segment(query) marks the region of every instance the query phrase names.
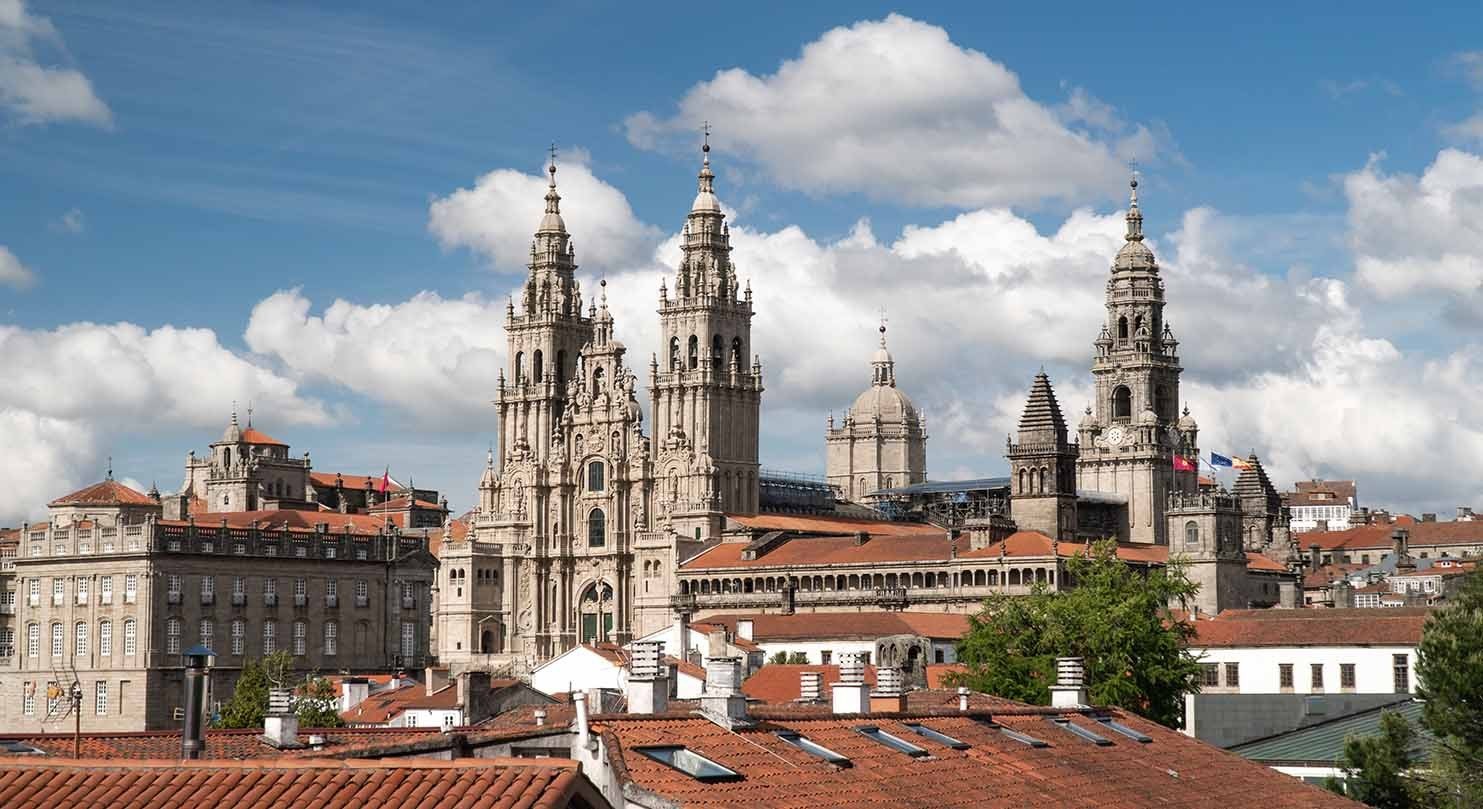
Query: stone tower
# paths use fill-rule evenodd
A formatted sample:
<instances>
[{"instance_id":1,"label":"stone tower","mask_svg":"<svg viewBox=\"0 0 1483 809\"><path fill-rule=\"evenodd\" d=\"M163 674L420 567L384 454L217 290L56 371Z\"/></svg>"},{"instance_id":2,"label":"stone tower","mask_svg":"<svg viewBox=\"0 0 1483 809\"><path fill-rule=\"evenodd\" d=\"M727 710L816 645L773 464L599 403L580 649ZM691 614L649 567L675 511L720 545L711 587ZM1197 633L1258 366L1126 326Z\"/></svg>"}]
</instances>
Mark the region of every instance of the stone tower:
<instances>
[{"instance_id":1,"label":"stone tower","mask_svg":"<svg viewBox=\"0 0 1483 809\"><path fill-rule=\"evenodd\" d=\"M508 346L509 378L501 371L496 404L500 423L500 459L527 452L540 461L550 453L552 431L561 418L565 404L566 384L576 368L577 355L592 335L591 319L583 316L580 286L573 276L576 268L574 247L560 212L560 196L556 188L554 159L549 166L550 184L545 199L545 213L532 241L528 278L522 290L519 311L512 299L507 306L506 327Z\"/></svg>"},{"instance_id":2,"label":"stone tower","mask_svg":"<svg viewBox=\"0 0 1483 809\"><path fill-rule=\"evenodd\" d=\"M651 390L661 507L675 531L698 538L720 534L722 512L755 513L758 507L758 441L762 377L760 361L751 354L752 293L741 288L730 255L729 228L714 189L707 142L696 195L682 231L681 258L674 282L673 297L661 282L659 306L662 351L651 360Z\"/></svg>"},{"instance_id":3,"label":"stone tower","mask_svg":"<svg viewBox=\"0 0 1483 809\"><path fill-rule=\"evenodd\" d=\"M1289 519L1281 497L1270 480L1256 455L1252 452L1247 459L1247 468L1242 470L1233 486L1233 493L1238 498L1242 514L1242 535L1245 550L1261 552L1279 561L1285 561L1297 551L1290 546Z\"/></svg>"},{"instance_id":4,"label":"stone tower","mask_svg":"<svg viewBox=\"0 0 1483 809\"><path fill-rule=\"evenodd\" d=\"M1194 599L1197 609L1213 614L1232 608L1244 609L1252 605L1247 573L1247 559L1241 540L1242 513L1239 498L1221 489L1207 492L1176 492L1170 496L1166 513L1171 557L1184 557L1189 578L1200 587Z\"/></svg>"},{"instance_id":5,"label":"stone tower","mask_svg":"<svg viewBox=\"0 0 1483 809\"><path fill-rule=\"evenodd\" d=\"M924 482L926 478L926 438L925 419L912 402L896 385L895 364L886 344L886 326L880 325L880 344L872 359L872 379L870 387L859 395L837 430L831 414L826 433L826 479L844 499L857 502L878 490Z\"/></svg>"},{"instance_id":6,"label":"stone tower","mask_svg":"<svg viewBox=\"0 0 1483 809\"><path fill-rule=\"evenodd\" d=\"M1170 493L1196 490L1196 472L1174 470L1174 455L1193 459L1198 456L1194 429L1183 429L1178 414L1180 368L1175 337L1164 319L1164 285L1153 253L1145 243L1135 177L1126 222L1125 245L1118 251L1106 289L1106 320L1096 341L1092 368L1096 390L1093 414L1082 422L1076 488L1120 494L1127 499L1127 534L1118 539L1131 542L1162 544L1166 542L1164 513Z\"/></svg>"},{"instance_id":7,"label":"stone tower","mask_svg":"<svg viewBox=\"0 0 1483 809\"><path fill-rule=\"evenodd\" d=\"M1017 436L1007 440L1006 456L1008 460L1011 480L1011 515L1020 529L1039 531L1057 540L1075 540L1077 529L1076 493L1076 469L1077 447L1069 441L1067 427L1048 377L1043 370L1035 376L1019 425Z\"/></svg>"}]
</instances>

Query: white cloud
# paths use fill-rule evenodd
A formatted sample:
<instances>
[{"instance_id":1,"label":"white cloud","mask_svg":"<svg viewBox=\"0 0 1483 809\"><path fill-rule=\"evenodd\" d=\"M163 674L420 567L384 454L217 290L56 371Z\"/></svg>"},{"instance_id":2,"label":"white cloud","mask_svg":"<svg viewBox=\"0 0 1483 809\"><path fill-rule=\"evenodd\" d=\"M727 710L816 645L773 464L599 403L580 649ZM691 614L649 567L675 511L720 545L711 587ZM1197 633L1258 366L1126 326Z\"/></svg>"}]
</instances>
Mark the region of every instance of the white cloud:
<instances>
[{"instance_id":1,"label":"white cloud","mask_svg":"<svg viewBox=\"0 0 1483 809\"><path fill-rule=\"evenodd\" d=\"M430 204L428 228L444 248L468 248L490 259L497 269L514 272L522 271L528 261L531 241L543 214L549 177L499 168L478 178L473 187L460 189ZM574 238L579 263L589 268L612 268L628 265L649 255L661 235L659 230L638 220L623 193L595 176L585 162L557 162L558 190L563 199L562 216Z\"/></svg>"},{"instance_id":2,"label":"white cloud","mask_svg":"<svg viewBox=\"0 0 1483 809\"><path fill-rule=\"evenodd\" d=\"M6 247L0 245L0 285L9 286L16 289L26 289L35 283L36 275L34 271L25 265Z\"/></svg>"},{"instance_id":3,"label":"white cloud","mask_svg":"<svg viewBox=\"0 0 1483 809\"><path fill-rule=\"evenodd\" d=\"M112 127L112 115L107 105L97 96L90 80L76 68L42 65L36 53L38 44L65 55L65 48L59 33L47 18L29 14L22 0L0 0L0 102L21 124L39 124L75 121L103 127Z\"/></svg>"},{"instance_id":4,"label":"white cloud","mask_svg":"<svg viewBox=\"0 0 1483 809\"><path fill-rule=\"evenodd\" d=\"M1027 97L1014 73L982 52L956 45L942 28L894 14L884 19L831 29L769 75L759 76L734 67L692 87L679 101L676 113L665 119L643 111L625 121L629 141L642 148L660 148L675 140L692 141L703 118L716 126L713 142L724 152L736 151L756 160L779 185L812 193L857 192L898 203L976 207L1106 198L1126 174L1125 160L1155 158L1155 137L1147 127L1124 125L1110 107L1075 89L1066 104L1054 109Z\"/></svg>"},{"instance_id":5,"label":"white cloud","mask_svg":"<svg viewBox=\"0 0 1483 809\"><path fill-rule=\"evenodd\" d=\"M1345 177L1344 186L1349 205L1349 238L1359 281L1384 298L1396 298L1426 291L1472 294L1483 284L1483 157L1461 150L1444 148L1420 177L1384 173L1376 156L1364 168Z\"/></svg>"},{"instance_id":6,"label":"white cloud","mask_svg":"<svg viewBox=\"0 0 1483 809\"><path fill-rule=\"evenodd\" d=\"M97 454L97 432L87 421L60 419L13 407L0 406L0 485L7 494L0 502L0 526L9 526L40 515L45 503L70 491L69 487L87 476L87 466L95 461ZM95 470L94 476L102 478Z\"/></svg>"},{"instance_id":7,"label":"white cloud","mask_svg":"<svg viewBox=\"0 0 1483 809\"><path fill-rule=\"evenodd\" d=\"M1483 142L1483 113L1477 113L1463 120L1444 126L1442 130L1443 135L1451 140L1464 143Z\"/></svg>"},{"instance_id":8,"label":"white cloud","mask_svg":"<svg viewBox=\"0 0 1483 809\"><path fill-rule=\"evenodd\" d=\"M328 381L417 417L423 428L438 429L492 425L495 412L490 405L505 352L504 302L490 302L473 293L460 299L445 299L427 291L396 305L359 305L336 299L321 315L310 314L312 303L296 289L277 292L254 306L244 337L252 351L273 356L298 376Z\"/></svg>"}]
</instances>

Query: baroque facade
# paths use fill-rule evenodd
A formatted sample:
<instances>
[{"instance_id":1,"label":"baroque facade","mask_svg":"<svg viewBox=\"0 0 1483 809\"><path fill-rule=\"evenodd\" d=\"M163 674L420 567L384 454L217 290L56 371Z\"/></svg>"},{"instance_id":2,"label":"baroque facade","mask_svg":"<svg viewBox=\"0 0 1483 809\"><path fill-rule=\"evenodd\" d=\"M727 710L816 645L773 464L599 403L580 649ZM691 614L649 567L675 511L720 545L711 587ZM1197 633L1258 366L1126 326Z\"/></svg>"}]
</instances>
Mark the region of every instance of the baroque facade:
<instances>
[{"instance_id":1,"label":"baroque facade","mask_svg":"<svg viewBox=\"0 0 1483 809\"><path fill-rule=\"evenodd\" d=\"M869 501L874 492L926 482L926 438L925 418L906 394L897 387L894 360L886 345L886 326L880 325L880 344L872 359L872 384L859 395L837 428L831 413L826 432L826 479L841 499L857 502Z\"/></svg>"},{"instance_id":2,"label":"baroque facade","mask_svg":"<svg viewBox=\"0 0 1483 809\"><path fill-rule=\"evenodd\" d=\"M636 384L603 292L584 312L574 246L562 218L553 162L543 218L532 243L528 277L519 298L506 308L510 369L498 383L499 447L490 453L466 533L443 542L437 621L440 661L455 666L510 666L523 669L583 642L626 642L671 621L670 599L679 562L722 532L725 514L754 512L758 506L758 437L763 370L751 350L752 293L739 282L730 255L729 227L715 193L707 143L695 198L684 223L673 289L661 282L658 305L661 341L648 366L653 435L644 432Z\"/></svg>"}]
</instances>

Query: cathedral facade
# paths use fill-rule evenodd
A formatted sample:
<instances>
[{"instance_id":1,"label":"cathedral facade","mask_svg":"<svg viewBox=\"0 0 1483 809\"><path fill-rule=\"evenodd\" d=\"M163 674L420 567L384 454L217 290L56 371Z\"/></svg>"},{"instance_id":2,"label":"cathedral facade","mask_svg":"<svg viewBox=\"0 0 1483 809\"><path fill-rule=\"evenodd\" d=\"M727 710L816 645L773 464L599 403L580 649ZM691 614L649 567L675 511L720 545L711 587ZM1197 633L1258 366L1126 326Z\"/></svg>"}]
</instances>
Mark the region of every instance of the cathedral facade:
<instances>
[{"instance_id":1,"label":"cathedral facade","mask_svg":"<svg viewBox=\"0 0 1483 809\"><path fill-rule=\"evenodd\" d=\"M675 573L681 560L721 533L725 513L752 513L758 506L758 439L763 370L751 349L752 292L740 284L730 257L729 228L714 190L707 144L697 192L682 229L682 255L672 289L662 282L658 304L662 341L648 363L653 433L645 433L636 382L602 291L584 312L574 247L561 215L553 163L545 213L532 242L529 273L518 303L507 306L509 368L498 384L499 447L491 451L465 536L444 538L437 624L440 659L448 664L526 667L581 643L627 641L670 622Z\"/></svg>"}]
</instances>

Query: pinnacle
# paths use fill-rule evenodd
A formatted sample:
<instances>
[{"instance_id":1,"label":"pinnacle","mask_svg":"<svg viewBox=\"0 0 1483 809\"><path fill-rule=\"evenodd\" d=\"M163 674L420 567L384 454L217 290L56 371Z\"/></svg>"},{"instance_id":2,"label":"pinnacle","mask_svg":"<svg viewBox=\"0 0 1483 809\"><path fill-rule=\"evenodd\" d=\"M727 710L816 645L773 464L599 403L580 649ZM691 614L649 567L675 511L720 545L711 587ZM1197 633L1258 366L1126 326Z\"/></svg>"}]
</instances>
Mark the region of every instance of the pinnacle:
<instances>
[{"instance_id":1,"label":"pinnacle","mask_svg":"<svg viewBox=\"0 0 1483 809\"><path fill-rule=\"evenodd\" d=\"M1027 432L1054 431L1057 440L1063 440L1066 433L1066 425L1047 374L1043 369L1035 376L1018 429L1023 437Z\"/></svg>"}]
</instances>

